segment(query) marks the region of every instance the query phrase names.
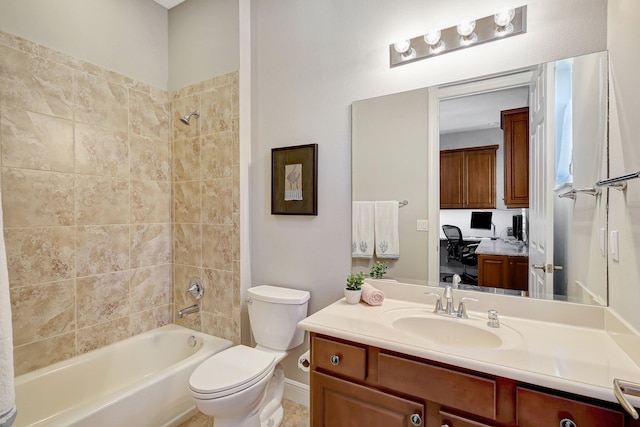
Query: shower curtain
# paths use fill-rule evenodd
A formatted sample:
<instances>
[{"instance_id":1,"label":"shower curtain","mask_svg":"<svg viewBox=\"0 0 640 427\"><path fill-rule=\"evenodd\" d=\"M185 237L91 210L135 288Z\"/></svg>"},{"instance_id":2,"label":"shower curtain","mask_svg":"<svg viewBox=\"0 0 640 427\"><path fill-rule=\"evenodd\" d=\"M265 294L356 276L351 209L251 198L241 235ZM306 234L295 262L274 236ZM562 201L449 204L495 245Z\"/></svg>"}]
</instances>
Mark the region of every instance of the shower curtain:
<instances>
[{"instance_id":1,"label":"shower curtain","mask_svg":"<svg viewBox=\"0 0 640 427\"><path fill-rule=\"evenodd\" d=\"M1 204L0 205L0 232L2 232L0 240L0 427L10 427L14 422L16 415L15 399L12 334L12 322L7 263Z\"/></svg>"}]
</instances>

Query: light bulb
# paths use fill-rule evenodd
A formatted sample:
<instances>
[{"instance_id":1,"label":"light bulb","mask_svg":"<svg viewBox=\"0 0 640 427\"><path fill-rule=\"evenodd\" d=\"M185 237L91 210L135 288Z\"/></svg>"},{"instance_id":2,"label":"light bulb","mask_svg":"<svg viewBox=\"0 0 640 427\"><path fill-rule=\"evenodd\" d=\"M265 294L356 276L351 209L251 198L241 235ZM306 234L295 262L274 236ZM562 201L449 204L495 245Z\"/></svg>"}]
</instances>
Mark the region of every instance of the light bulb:
<instances>
[{"instance_id":1,"label":"light bulb","mask_svg":"<svg viewBox=\"0 0 640 427\"><path fill-rule=\"evenodd\" d=\"M438 29L433 28L435 29L430 29L424 36L424 40L427 44L431 46L435 46L440 42L441 36L441 31Z\"/></svg>"},{"instance_id":2,"label":"light bulb","mask_svg":"<svg viewBox=\"0 0 640 427\"><path fill-rule=\"evenodd\" d=\"M466 37L470 36L474 31L476 23L474 19L469 17L465 17L457 26L457 31L461 36Z\"/></svg>"},{"instance_id":3,"label":"light bulb","mask_svg":"<svg viewBox=\"0 0 640 427\"><path fill-rule=\"evenodd\" d=\"M394 48L398 53L403 54L407 53L411 48L410 41L409 39L401 39L403 40L396 41L394 44Z\"/></svg>"},{"instance_id":4,"label":"light bulb","mask_svg":"<svg viewBox=\"0 0 640 427\"><path fill-rule=\"evenodd\" d=\"M514 18L515 14L515 9L511 8L504 8L494 15L494 20L495 24L502 28L504 28L508 26Z\"/></svg>"}]
</instances>

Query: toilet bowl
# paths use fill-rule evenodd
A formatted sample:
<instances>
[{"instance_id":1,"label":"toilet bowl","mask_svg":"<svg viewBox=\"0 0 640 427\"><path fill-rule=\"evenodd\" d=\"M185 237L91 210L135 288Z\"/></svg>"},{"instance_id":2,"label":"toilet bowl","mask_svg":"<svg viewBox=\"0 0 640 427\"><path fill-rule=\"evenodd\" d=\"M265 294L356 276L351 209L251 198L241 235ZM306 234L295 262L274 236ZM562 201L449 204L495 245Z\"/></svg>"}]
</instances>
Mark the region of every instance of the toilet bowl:
<instances>
[{"instance_id":1,"label":"toilet bowl","mask_svg":"<svg viewBox=\"0 0 640 427\"><path fill-rule=\"evenodd\" d=\"M203 413L214 417L215 427L278 427L283 419L282 398L284 387L284 372L279 363L286 357L288 350L301 344L304 338L304 332L296 328L297 322L306 316L309 292L270 286L259 286L247 290L250 322L257 344L255 348L242 345L238 345L213 355L194 370L189 381L189 388L197 408Z\"/></svg>"}]
</instances>

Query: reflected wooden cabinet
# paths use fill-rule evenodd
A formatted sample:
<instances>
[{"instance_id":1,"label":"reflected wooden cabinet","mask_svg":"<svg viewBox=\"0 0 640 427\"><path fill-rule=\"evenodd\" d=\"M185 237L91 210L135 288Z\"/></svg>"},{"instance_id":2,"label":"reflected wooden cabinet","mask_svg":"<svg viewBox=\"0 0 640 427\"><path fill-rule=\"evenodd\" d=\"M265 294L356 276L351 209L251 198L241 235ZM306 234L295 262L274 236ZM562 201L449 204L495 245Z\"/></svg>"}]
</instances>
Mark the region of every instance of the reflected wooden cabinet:
<instances>
[{"instance_id":1,"label":"reflected wooden cabinet","mask_svg":"<svg viewBox=\"0 0 640 427\"><path fill-rule=\"evenodd\" d=\"M505 378L405 355L366 345L311 333L311 427L349 427L356 426L379 427L536 427L576 425L580 427L640 427L640 422L633 420L615 404L555 391Z\"/></svg>"},{"instance_id":2,"label":"reflected wooden cabinet","mask_svg":"<svg viewBox=\"0 0 640 427\"><path fill-rule=\"evenodd\" d=\"M498 145L487 146L450 150L441 150L440 155L440 205L441 209L463 208L468 209L495 209L496 205L496 153Z\"/></svg>"},{"instance_id":3,"label":"reflected wooden cabinet","mask_svg":"<svg viewBox=\"0 0 640 427\"><path fill-rule=\"evenodd\" d=\"M529 116L528 107L501 111L501 125L504 135L504 171L505 177L504 181L505 189L504 200L507 208L529 208Z\"/></svg>"},{"instance_id":4,"label":"reflected wooden cabinet","mask_svg":"<svg viewBox=\"0 0 640 427\"><path fill-rule=\"evenodd\" d=\"M478 254L478 285L481 286L528 291L528 257L523 257L500 255L490 255Z\"/></svg>"}]
</instances>

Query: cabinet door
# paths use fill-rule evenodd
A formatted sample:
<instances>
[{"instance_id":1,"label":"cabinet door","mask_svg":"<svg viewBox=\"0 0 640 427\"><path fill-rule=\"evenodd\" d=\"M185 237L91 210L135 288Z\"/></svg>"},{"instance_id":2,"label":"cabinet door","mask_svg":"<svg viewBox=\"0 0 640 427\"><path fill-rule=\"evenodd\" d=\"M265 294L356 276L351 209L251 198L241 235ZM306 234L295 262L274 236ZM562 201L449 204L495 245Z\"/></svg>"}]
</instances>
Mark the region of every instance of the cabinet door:
<instances>
[{"instance_id":1,"label":"cabinet door","mask_svg":"<svg viewBox=\"0 0 640 427\"><path fill-rule=\"evenodd\" d=\"M507 288L524 291L528 291L528 281L529 261L528 257L509 257L509 279L507 284Z\"/></svg>"},{"instance_id":2,"label":"cabinet door","mask_svg":"<svg viewBox=\"0 0 640 427\"><path fill-rule=\"evenodd\" d=\"M464 208L481 209L495 209L496 205L495 199L496 199L496 149L484 149L482 150L469 150L464 152L464 165L465 169L464 174L465 195Z\"/></svg>"},{"instance_id":3,"label":"cabinet door","mask_svg":"<svg viewBox=\"0 0 640 427\"><path fill-rule=\"evenodd\" d=\"M481 286L503 288L507 286L509 273L509 259L507 256L493 255L478 255L478 285Z\"/></svg>"},{"instance_id":4,"label":"cabinet door","mask_svg":"<svg viewBox=\"0 0 640 427\"><path fill-rule=\"evenodd\" d=\"M495 424L488 424L470 419L469 418L453 414L446 411L440 410L437 415L436 422L435 426L442 427L495 427Z\"/></svg>"},{"instance_id":5,"label":"cabinet door","mask_svg":"<svg viewBox=\"0 0 640 427\"><path fill-rule=\"evenodd\" d=\"M502 115L501 120L504 133L505 165L505 204L507 208L529 208L529 117L528 108L520 108L511 110L501 111Z\"/></svg>"},{"instance_id":6,"label":"cabinet door","mask_svg":"<svg viewBox=\"0 0 640 427\"><path fill-rule=\"evenodd\" d=\"M623 413L606 408L548 394L518 387L517 392L517 426L525 427L558 426L562 427L574 425L581 427L623 427L625 423L625 418Z\"/></svg>"},{"instance_id":7,"label":"cabinet door","mask_svg":"<svg viewBox=\"0 0 640 427\"><path fill-rule=\"evenodd\" d=\"M464 157L463 152L459 151L453 152L442 152L440 156L440 204L442 209L451 208L464 208L463 189L463 161Z\"/></svg>"},{"instance_id":8,"label":"cabinet door","mask_svg":"<svg viewBox=\"0 0 640 427\"><path fill-rule=\"evenodd\" d=\"M379 427L402 427L425 426L424 417L424 405L402 398L314 371L311 372L312 403L311 408L312 427L351 427L356 426Z\"/></svg>"}]
</instances>

